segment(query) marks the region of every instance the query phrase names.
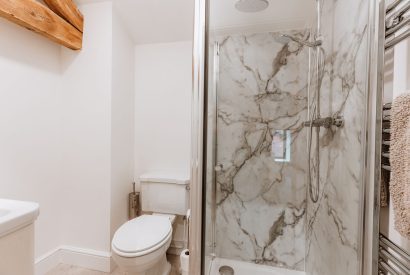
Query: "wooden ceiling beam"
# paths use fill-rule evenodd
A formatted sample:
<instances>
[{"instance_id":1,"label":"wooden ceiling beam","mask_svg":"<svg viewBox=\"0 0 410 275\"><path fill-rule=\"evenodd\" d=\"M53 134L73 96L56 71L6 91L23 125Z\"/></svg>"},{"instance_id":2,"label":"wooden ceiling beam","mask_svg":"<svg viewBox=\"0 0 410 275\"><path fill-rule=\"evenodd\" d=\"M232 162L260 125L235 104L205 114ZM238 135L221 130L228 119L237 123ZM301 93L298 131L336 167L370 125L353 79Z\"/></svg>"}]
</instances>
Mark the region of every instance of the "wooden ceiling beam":
<instances>
[{"instance_id":1,"label":"wooden ceiling beam","mask_svg":"<svg viewBox=\"0 0 410 275\"><path fill-rule=\"evenodd\" d=\"M72 0L44 0L48 7L61 17L78 29L81 32L83 32L84 17L77 7L74 1Z\"/></svg>"},{"instance_id":2,"label":"wooden ceiling beam","mask_svg":"<svg viewBox=\"0 0 410 275\"><path fill-rule=\"evenodd\" d=\"M51 10L44 5L34 0L0 0L0 17L6 18L8 20L46 37L57 43L74 50L79 50L82 46L82 33Z\"/></svg>"}]
</instances>

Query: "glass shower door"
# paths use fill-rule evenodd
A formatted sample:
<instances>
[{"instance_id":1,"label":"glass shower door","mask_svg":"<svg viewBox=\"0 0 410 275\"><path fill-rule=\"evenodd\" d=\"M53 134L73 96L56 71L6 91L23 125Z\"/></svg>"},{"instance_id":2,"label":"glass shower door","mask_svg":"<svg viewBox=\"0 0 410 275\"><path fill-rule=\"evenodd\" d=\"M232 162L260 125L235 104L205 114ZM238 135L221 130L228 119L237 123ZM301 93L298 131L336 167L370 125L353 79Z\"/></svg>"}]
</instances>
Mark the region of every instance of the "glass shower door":
<instances>
[{"instance_id":1,"label":"glass shower door","mask_svg":"<svg viewBox=\"0 0 410 275\"><path fill-rule=\"evenodd\" d=\"M231 274L330 275L360 274L361 206L364 144L362 140L364 136L367 56L367 1L344 1L252 0L209 0L207 79L206 148L203 239L203 274ZM356 15L354 22L347 23L345 19L352 10Z\"/></svg>"},{"instance_id":2,"label":"glass shower door","mask_svg":"<svg viewBox=\"0 0 410 275\"><path fill-rule=\"evenodd\" d=\"M315 18L315 3L307 1L303 7L299 7L297 16L305 18L300 22L264 25L257 22L279 15L280 11L261 11L265 19L257 19L258 13L246 13L232 6L230 12L238 16L230 24L236 20L234 27L221 29L218 27L229 22L213 22L212 18L219 18L223 4L219 1L211 1L211 25L209 65L210 69L208 128L207 212L206 242L208 255L210 274L219 274L219 268L225 265L254 272L266 266L279 272L286 270L303 271L305 262L306 192L307 157L306 152L307 132L303 124L308 116L309 48L284 36L288 35L303 41L308 41L312 22ZM251 16L254 23L244 26L239 23L248 21ZM288 15L295 11L287 7ZM252 264L242 267L244 262Z\"/></svg>"}]
</instances>

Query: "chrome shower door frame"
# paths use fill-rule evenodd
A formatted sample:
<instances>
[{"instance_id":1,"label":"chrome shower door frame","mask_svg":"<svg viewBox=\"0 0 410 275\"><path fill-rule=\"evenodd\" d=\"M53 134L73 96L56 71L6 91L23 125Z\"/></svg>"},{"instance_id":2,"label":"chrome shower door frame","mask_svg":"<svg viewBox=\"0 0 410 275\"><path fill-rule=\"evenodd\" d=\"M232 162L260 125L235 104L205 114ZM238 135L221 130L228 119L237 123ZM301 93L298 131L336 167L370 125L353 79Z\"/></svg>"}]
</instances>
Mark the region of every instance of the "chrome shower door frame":
<instances>
[{"instance_id":1,"label":"chrome shower door frame","mask_svg":"<svg viewBox=\"0 0 410 275\"><path fill-rule=\"evenodd\" d=\"M207 55L207 18L207 14L209 1L205 0L195 0L193 53L192 76L193 85L192 90L191 154L190 199L190 204L191 214L189 230L189 242L190 258L189 265L190 275L200 275L202 268L203 241L202 236L203 212L204 203L203 198L203 194L204 186L203 182L204 176L204 158L206 150L206 120L204 118L206 102L207 78L207 64L205 59Z\"/></svg>"},{"instance_id":2,"label":"chrome shower door frame","mask_svg":"<svg viewBox=\"0 0 410 275\"><path fill-rule=\"evenodd\" d=\"M379 239L380 192L381 166L382 121L384 80L385 26L385 18L386 0L370 0L369 6L368 39L369 43L368 68L367 100L366 135L364 140L366 149L364 161L364 181L363 192L362 227L361 242L362 246L361 257L361 275L378 275Z\"/></svg>"}]
</instances>

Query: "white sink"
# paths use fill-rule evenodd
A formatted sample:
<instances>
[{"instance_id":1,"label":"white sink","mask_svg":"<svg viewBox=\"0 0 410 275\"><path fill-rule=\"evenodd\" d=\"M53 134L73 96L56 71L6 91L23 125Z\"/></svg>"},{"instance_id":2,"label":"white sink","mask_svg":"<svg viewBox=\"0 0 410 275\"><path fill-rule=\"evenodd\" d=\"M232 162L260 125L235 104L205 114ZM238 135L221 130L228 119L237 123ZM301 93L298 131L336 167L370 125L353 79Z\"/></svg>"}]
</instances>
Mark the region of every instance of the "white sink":
<instances>
[{"instance_id":1,"label":"white sink","mask_svg":"<svg viewBox=\"0 0 410 275\"><path fill-rule=\"evenodd\" d=\"M10 233L28 225L35 221L39 214L39 206L37 203L11 200L4 199L0 199L0 237L4 236Z\"/></svg>"}]
</instances>

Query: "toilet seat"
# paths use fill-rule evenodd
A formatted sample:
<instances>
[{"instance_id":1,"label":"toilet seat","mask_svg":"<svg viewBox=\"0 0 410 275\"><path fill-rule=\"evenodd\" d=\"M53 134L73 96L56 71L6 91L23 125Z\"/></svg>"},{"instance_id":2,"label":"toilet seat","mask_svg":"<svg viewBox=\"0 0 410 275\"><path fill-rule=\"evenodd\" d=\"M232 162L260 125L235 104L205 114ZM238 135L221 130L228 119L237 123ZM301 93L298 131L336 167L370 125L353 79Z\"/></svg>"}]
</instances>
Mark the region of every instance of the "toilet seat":
<instances>
[{"instance_id":1,"label":"toilet seat","mask_svg":"<svg viewBox=\"0 0 410 275\"><path fill-rule=\"evenodd\" d=\"M143 215L127 222L118 229L113 237L112 246L113 251L118 255L124 257L136 257L148 254L162 247L172 236L172 226L169 218L161 216L149 215Z\"/></svg>"}]
</instances>

